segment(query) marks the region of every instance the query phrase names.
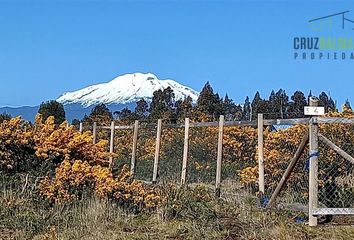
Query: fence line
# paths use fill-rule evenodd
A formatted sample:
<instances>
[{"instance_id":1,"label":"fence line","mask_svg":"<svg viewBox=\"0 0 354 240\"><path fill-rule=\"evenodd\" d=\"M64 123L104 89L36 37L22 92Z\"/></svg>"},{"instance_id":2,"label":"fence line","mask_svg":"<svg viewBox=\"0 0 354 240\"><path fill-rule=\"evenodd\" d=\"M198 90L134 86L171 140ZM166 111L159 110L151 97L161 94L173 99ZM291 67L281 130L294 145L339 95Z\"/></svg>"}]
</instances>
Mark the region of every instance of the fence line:
<instances>
[{"instance_id":1,"label":"fence line","mask_svg":"<svg viewBox=\"0 0 354 240\"><path fill-rule=\"evenodd\" d=\"M293 119L263 119L263 126L282 125L288 125L305 124L309 123L310 118L297 118ZM224 121L224 127L242 126L246 126L257 127L259 122L256 120L250 121ZM189 128L204 127L219 127L219 122L217 121L215 122L199 122L189 123ZM163 125L168 128L185 128L185 124L175 124L167 123ZM115 127L116 130L134 129L134 125L120 125ZM149 128L156 129L157 124L151 124L151 123L144 126L144 128ZM325 120L331 121L337 118L318 118L318 121L327 121ZM110 126L97 126L97 128L104 129L110 129ZM354 124L354 118L353 121Z\"/></svg>"},{"instance_id":2,"label":"fence line","mask_svg":"<svg viewBox=\"0 0 354 240\"><path fill-rule=\"evenodd\" d=\"M162 119L158 119L157 124L140 124L137 119L133 125L115 125L114 121L108 126L98 126L95 121L92 128L93 136L93 142L96 143L97 133L97 129L110 130L109 152L114 153L114 134L115 130L133 130L133 142L131 162L131 172L134 177L135 172L138 140L138 133L140 128L149 129L156 129L156 140L152 177L152 183L158 182L159 168L159 163L162 128L184 128L182 164L180 178L181 185L186 184L188 159L190 128L214 127L218 127L217 155L216 157L215 192L216 196L220 196L220 192L222 180L222 171L223 135L224 127L230 127L237 126L241 127L245 126L257 128L257 132L258 178L258 189L261 195L266 194L267 181L265 181L264 152L264 127L278 125L290 126L302 124L308 126L308 135L304 136L293 157L289 160L288 165L274 191L269 202L269 206L273 204L275 200L286 184L306 147L309 142L309 167L308 204L309 226L317 226L317 214L329 214L331 211L336 212L338 208L329 208L320 203L318 197L318 158L319 140L324 143L349 162L354 165L354 158L319 132L318 124L354 124L354 119L329 117L318 117L286 119L264 119L263 114L258 114L258 119L251 121L225 121L224 116L221 115L218 122L190 122L190 118L185 118L184 123L173 124L169 123L162 123ZM352 213L354 209L348 208L344 208L343 213L348 214ZM316 106L318 102L311 100L310 102L312 106ZM113 157L109 158L110 168L113 164ZM78 130L82 132L83 127L81 122Z\"/></svg>"},{"instance_id":3,"label":"fence line","mask_svg":"<svg viewBox=\"0 0 354 240\"><path fill-rule=\"evenodd\" d=\"M137 120L136 119L134 124L133 141L132 153L131 160L131 168L130 168L132 176L134 176L135 172L136 162L136 155L137 145L138 135L139 121Z\"/></svg>"},{"instance_id":4,"label":"fence line","mask_svg":"<svg viewBox=\"0 0 354 240\"><path fill-rule=\"evenodd\" d=\"M153 173L152 182L155 183L157 182L158 167L159 157L160 150L161 136L162 124L162 120L160 119L158 119L157 130L156 140L155 151L155 156L154 160Z\"/></svg>"},{"instance_id":5,"label":"fence line","mask_svg":"<svg viewBox=\"0 0 354 240\"><path fill-rule=\"evenodd\" d=\"M112 155L113 154L114 146L114 137L115 125L113 120L111 123L110 142L110 147L109 151ZM112 168L113 166L112 167L113 163L113 156L110 156L109 159L109 167Z\"/></svg>"},{"instance_id":6,"label":"fence line","mask_svg":"<svg viewBox=\"0 0 354 240\"><path fill-rule=\"evenodd\" d=\"M189 118L186 118L185 121L185 127L184 140L183 157L182 168L181 179L181 183L182 185L185 184L186 180L187 162L188 155L189 139Z\"/></svg>"},{"instance_id":7,"label":"fence line","mask_svg":"<svg viewBox=\"0 0 354 240\"><path fill-rule=\"evenodd\" d=\"M259 181L258 179L259 185L259 191L262 195L265 193L264 172L264 161L263 142L263 127L264 123L263 114L258 114L258 157L258 165Z\"/></svg>"},{"instance_id":8,"label":"fence line","mask_svg":"<svg viewBox=\"0 0 354 240\"><path fill-rule=\"evenodd\" d=\"M311 156L309 160L309 226L317 226L317 217L312 215L313 208L317 208L318 204L318 153L318 124L311 122L309 125L309 156ZM311 97L309 99L309 105L314 107L318 106L318 99Z\"/></svg>"},{"instance_id":9,"label":"fence line","mask_svg":"<svg viewBox=\"0 0 354 240\"><path fill-rule=\"evenodd\" d=\"M185 123L177 124L166 123L162 125L167 128L185 128L184 148L182 162L181 181L180 179L181 184L185 184L186 180L187 170L188 154L189 128L212 127L219 127L218 139L217 158L216 160L217 164L215 183L215 187L216 195L219 195L221 181L222 181L221 173L222 151L222 142L223 128L228 127L241 126L258 127L258 149L259 165L258 169L259 177L258 181L259 191L260 192L264 193L265 190L263 154L263 126L284 125L309 124L310 118L278 119L263 119L263 114L259 114L257 120L245 121L225 121L222 114L218 122L198 122L190 123L189 118L185 118ZM96 122L93 123L93 142L96 143L97 133L97 129L110 130L110 153L113 153L114 143L114 130L127 130L131 129L134 131L133 136L133 142L131 162L131 167L130 167L132 175L134 176L136 164L136 156L139 122L137 119L133 125L115 125L113 120L110 126L98 126ZM156 184L158 173L158 167L161 137L162 123L162 119L158 119L158 124L152 124L150 123L140 127L146 129L157 129L154 163L153 168L152 182ZM110 167L113 163L113 159L111 156L109 159Z\"/></svg>"},{"instance_id":10,"label":"fence line","mask_svg":"<svg viewBox=\"0 0 354 240\"><path fill-rule=\"evenodd\" d=\"M218 137L218 142L217 147L218 145L217 152L217 162L216 175L215 192L217 197L220 197L220 193L221 177L221 172L222 154L222 148L223 136L224 120L224 116L222 115L221 114L219 122Z\"/></svg>"},{"instance_id":11,"label":"fence line","mask_svg":"<svg viewBox=\"0 0 354 240\"><path fill-rule=\"evenodd\" d=\"M93 138L93 144L97 143L96 142L97 132L97 124L95 121L93 124L93 132L92 130Z\"/></svg>"}]
</instances>

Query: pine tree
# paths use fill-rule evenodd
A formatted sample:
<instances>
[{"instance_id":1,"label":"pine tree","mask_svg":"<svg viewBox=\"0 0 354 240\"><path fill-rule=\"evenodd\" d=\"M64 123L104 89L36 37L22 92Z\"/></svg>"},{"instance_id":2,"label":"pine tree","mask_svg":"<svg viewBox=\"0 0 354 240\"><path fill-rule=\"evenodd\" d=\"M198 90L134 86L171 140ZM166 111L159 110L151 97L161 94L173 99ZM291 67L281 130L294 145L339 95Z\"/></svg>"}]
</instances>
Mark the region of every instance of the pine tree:
<instances>
[{"instance_id":1,"label":"pine tree","mask_svg":"<svg viewBox=\"0 0 354 240\"><path fill-rule=\"evenodd\" d=\"M100 124L106 123L110 123L113 119L112 113L111 112L106 105L102 103L95 106L91 111L88 117L86 114L84 118L83 117L83 122L88 122L86 123L92 124L93 122L102 123Z\"/></svg>"},{"instance_id":2,"label":"pine tree","mask_svg":"<svg viewBox=\"0 0 354 240\"><path fill-rule=\"evenodd\" d=\"M251 104L248 96L246 96L246 97L243 108L242 115L242 119L245 120L251 120Z\"/></svg>"},{"instance_id":3,"label":"pine tree","mask_svg":"<svg viewBox=\"0 0 354 240\"><path fill-rule=\"evenodd\" d=\"M180 99L176 101L175 104L175 114L177 118L178 119L182 119L184 116L182 106L182 100Z\"/></svg>"},{"instance_id":4,"label":"pine tree","mask_svg":"<svg viewBox=\"0 0 354 240\"><path fill-rule=\"evenodd\" d=\"M49 100L51 101L43 102L41 103L38 111L42 116L43 121L44 121L50 116L54 116L55 120L55 124L60 124L64 122L65 120L65 112L63 104L60 103L54 100Z\"/></svg>"},{"instance_id":5,"label":"pine tree","mask_svg":"<svg viewBox=\"0 0 354 240\"><path fill-rule=\"evenodd\" d=\"M233 120L235 119L240 120L242 116L242 107L234 103L232 99L229 98L227 94L226 93L223 103L223 114L225 114L226 121L227 120Z\"/></svg>"},{"instance_id":6,"label":"pine tree","mask_svg":"<svg viewBox=\"0 0 354 240\"><path fill-rule=\"evenodd\" d=\"M175 114L178 119L183 119L190 116L193 110L193 101L191 97L190 96L186 96L188 97L183 100L184 101L180 100L176 101L175 106Z\"/></svg>"},{"instance_id":7,"label":"pine tree","mask_svg":"<svg viewBox=\"0 0 354 240\"><path fill-rule=\"evenodd\" d=\"M269 113L273 113L276 112L276 97L275 92L276 91L272 90L269 98L269 103L268 105Z\"/></svg>"},{"instance_id":8,"label":"pine tree","mask_svg":"<svg viewBox=\"0 0 354 240\"><path fill-rule=\"evenodd\" d=\"M275 105L276 107L276 113L278 113L277 118L281 118L282 119L286 117L287 110L288 106L288 101L289 99L285 91L286 90L280 89L279 90L275 95L276 101Z\"/></svg>"},{"instance_id":9,"label":"pine tree","mask_svg":"<svg viewBox=\"0 0 354 240\"><path fill-rule=\"evenodd\" d=\"M153 96L149 111L150 111L150 115L149 117L151 120L160 118L169 119L175 118L174 117L174 108L173 110L175 100L175 96L172 89L169 87L163 90L158 90L153 93Z\"/></svg>"},{"instance_id":10,"label":"pine tree","mask_svg":"<svg viewBox=\"0 0 354 240\"><path fill-rule=\"evenodd\" d=\"M330 96L329 103L329 110L333 111L337 111L336 103L334 101Z\"/></svg>"},{"instance_id":11,"label":"pine tree","mask_svg":"<svg viewBox=\"0 0 354 240\"><path fill-rule=\"evenodd\" d=\"M330 98L329 98L325 92L322 92L319 96L319 106L323 106L325 108L325 112L333 111L335 110L335 106L334 101Z\"/></svg>"},{"instance_id":12,"label":"pine tree","mask_svg":"<svg viewBox=\"0 0 354 240\"><path fill-rule=\"evenodd\" d=\"M312 91L310 89L310 91L307 98L307 104L309 104L310 100L309 102L310 97L314 96L312 95Z\"/></svg>"},{"instance_id":13,"label":"pine tree","mask_svg":"<svg viewBox=\"0 0 354 240\"><path fill-rule=\"evenodd\" d=\"M286 118L289 105L288 101L288 97L286 94L285 90L281 89L279 89L275 94L274 90L273 90L270 95L268 103L265 105L267 105L264 110L268 113L270 118Z\"/></svg>"},{"instance_id":14,"label":"pine tree","mask_svg":"<svg viewBox=\"0 0 354 240\"><path fill-rule=\"evenodd\" d=\"M136 102L136 104L135 111L134 111L136 115L139 119L143 119L143 118L147 117L149 108L148 104L143 98Z\"/></svg>"},{"instance_id":15,"label":"pine tree","mask_svg":"<svg viewBox=\"0 0 354 240\"><path fill-rule=\"evenodd\" d=\"M71 125L75 126L75 127L79 128L80 122L80 120L75 118L75 119L72 120Z\"/></svg>"},{"instance_id":16,"label":"pine tree","mask_svg":"<svg viewBox=\"0 0 354 240\"><path fill-rule=\"evenodd\" d=\"M352 110L351 104L350 103L348 99L347 99L344 104L344 107L348 110Z\"/></svg>"},{"instance_id":17,"label":"pine tree","mask_svg":"<svg viewBox=\"0 0 354 240\"><path fill-rule=\"evenodd\" d=\"M123 109L119 111L115 111L114 114L115 114L117 119L125 122L133 120L134 120L138 117L128 108L127 107L123 108Z\"/></svg>"},{"instance_id":18,"label":"pine tree","mask_svg":"<svg viewBox=\"0 0 354 240\"><path fill-rule=\"evenodd\" d=\"M304 108L307 104L306 98L304 94L300 91L295 91L293 95L291 97L292 102L289 103L289 112L288 117L299 117L299 118L304 116Z\"/></svg>"},{"instance_id":19,"label":"pine tree","mask_svg":"<svg viewBox=\"0 0 354 240\"><path fill-rule=\"evenodd\" d=\"M5 111L4 113L0 114L0 123L1 123L6 120L7 120L7 121L11 119L11 115L6 113Z\"/></svg>"},{"instance_id":20,"label":"pine tree","mask_svg":"<svg viewBox=\"0 0 354 240\"><path fill-rule=\"evenodd\" d=\"M200 94L197 101L197 110L208 115L210 115L214 118L223 113L222 101L219 96L218 94L214 94L214 92L209 82L207 82L200 93Z\"/></svg>"},{"instance_id":21,"label":"pine tree","mask_svg":"<svg viewBox=\"0 0 354 240\"><path fill-rule=\"evenodd\" d=\"M193 109L193 99L189 96L187 96L182 103L182 108L183 112L186 117L190 115L192 113Z\"/></svg>"},{"instance_id":22,"label":"pine tree","mask_svg":"<svg viewBox=\"0 0 354 240\"><path fill-rule=\"evenodd\" d=\"M111 111L110 111L106 105L102 103L103 104L99 104L94 107L91 111L90 115L89 115L90 117L99 116L106 116L111 119L113 118L112 115Z\"/></svg>"},{"instance_id":23,"label":"pine tree","mask_svg":"<svg viewBox=\"0 0 354 240\"><path fill-rule=\"evenodd\" d=\"M257 91L253 100L251 104L251 118L253 119L257 119L258 115L258 113L267 113L268 111L267 107L269 103L260 97L260 93Z\"/></svg>"}]
</instances>

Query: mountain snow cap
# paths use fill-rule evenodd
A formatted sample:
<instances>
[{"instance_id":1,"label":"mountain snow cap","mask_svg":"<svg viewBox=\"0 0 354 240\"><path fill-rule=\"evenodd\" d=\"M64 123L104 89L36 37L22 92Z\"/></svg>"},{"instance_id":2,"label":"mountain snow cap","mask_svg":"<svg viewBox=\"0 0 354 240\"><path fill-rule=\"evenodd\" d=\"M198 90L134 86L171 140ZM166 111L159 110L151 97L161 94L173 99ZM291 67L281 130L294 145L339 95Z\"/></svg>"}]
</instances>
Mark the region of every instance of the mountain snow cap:
<instances>
[{"instance_id":1,"label":"mountain snow cap","mask_svg":"<svg viewBox=\"0 0 354 240\"><path fill-rule=\"evenodd\" d=\"M184 86L173 80L161 80L157 78L157 76L151 73L130 73L115 78L109 82L93 85L76 91L64 93L57 100L65 105L70 104L79 104L85 107L102 103L107 104L122 104L133 103L143 98L148 101L151 101L154 91L161 89L162 90L171 87L175 95L175 100L184 99L189 95L192 99L196 103L199 93L191 88Z\"/></svg>"}]
</instances>

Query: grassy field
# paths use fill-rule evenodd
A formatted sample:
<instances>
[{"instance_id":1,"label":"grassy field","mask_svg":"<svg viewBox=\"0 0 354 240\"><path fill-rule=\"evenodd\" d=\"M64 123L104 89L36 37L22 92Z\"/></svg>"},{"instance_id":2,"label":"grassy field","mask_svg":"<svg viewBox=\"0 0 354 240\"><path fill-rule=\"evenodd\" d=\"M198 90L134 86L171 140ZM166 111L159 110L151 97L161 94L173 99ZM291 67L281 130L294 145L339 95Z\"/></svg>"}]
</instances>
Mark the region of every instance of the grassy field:
<instances>
[{"instance_id":1,"label":"grassy field","mask_svg":"<svg viewBox=\"0 0 354 240\"><path fill-rule=\"evenodd\" d=\"M159 186L160 191L166 196L166 200L155 210L136 212L121 208L112 202L87 196L81 200L59 205L51 206L43 202L29 192L15 192L8 189L2 189L0 200L0 239L152 239L354 239L354 234L354 219L346 219L346 225L340 225L339 221L335 219L331 224L310 228L306 225L306 217L290 212L260 208L255 196L242 189L229 191L224 191L221 199L216 199L209 187L197 184L183 188L170 184Z\"/></svg>"}]
</instances>

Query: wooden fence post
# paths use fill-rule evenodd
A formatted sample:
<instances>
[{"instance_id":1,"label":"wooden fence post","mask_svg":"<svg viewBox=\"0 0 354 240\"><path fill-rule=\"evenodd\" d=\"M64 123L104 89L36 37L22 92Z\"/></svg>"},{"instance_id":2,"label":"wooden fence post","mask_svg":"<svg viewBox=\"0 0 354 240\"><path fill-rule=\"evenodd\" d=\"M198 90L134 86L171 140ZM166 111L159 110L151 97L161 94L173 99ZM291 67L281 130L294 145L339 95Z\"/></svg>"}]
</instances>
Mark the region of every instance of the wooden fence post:
<instances>
[{"instance_id":1,"label":"wooden fence post","mask_svg":"<svg viewBox=\"0 0 354 240\"><path fill-rule=\"evenodd\" d=\"M81 135L83 131L83 124L81 121L79 125L79 131Z\"/></svg>"},{"instance_id":2,"label":"wooden fence post","mask_svg":"<svg viewBox=\"0 0 354 240\"><path fill-rule=\"evenodd\" d=\"M154 185L157 181L158 166L159 156L160 149L161 135L162 119L158 119L157 130L156 140L155 153L154 163L153 170L153 175L152 182Z\"/></svg>"},{"instance_id":3,"label":"wooden fence post","mask_svg":"<svg viewBox=\"0 0 354 240\"><path fill-rule=\"evenodd\" d=\"M321 141L338 153L341 156L345 159L353 164L354 164L354 158L351 156L346 152L342 149L336 145L327 138L321 134L318 134L319 140Z\"/></svg>"},{"instance_id":4,"label":"wooden fence post","mask_svg":"<svg viewBox=\"0 0 354 240\"><path fill-rule=\"evenodd\" d=\"M93 137L93 144L97 143L96 142L96 132L97 124L95 121L93 124L93 133L92 131Z\"/></svg>"},{"instance_id":5,"label":"wooden fence post","mask_svg":"<svg viewBox=\"0 0 354 240\"><path fill-rule=\"evenodd\" d=\"M289 178L296 165L299 160L301 156L301 155L305 149L306 146L309 141L309 134L310 133L306 132L295 153L281 179L273 193L270 199L267 207L272 207L272 206L274 203L279 194L282 190Z\"/></svg>"},{"instance_id":6,"label":"wooden fence post","mask_svg":"<svg viewBox=\"0 0 354 240\"><path fill-rule=\"evenodd\" d=\"M263 119L263 114L258 114L258 160L259 170L258 168L259 174L259 193L260 191L263 195L265 190L264 177L264 161L263 142L263 124L264 126Z\"/></svg>"},{"instance_id":7,"label":"wooden fence post","mask_svg":"<svg viewBox=\"0 0 354 240\"><path fill-rule=\"evenodd\" d=\"M136 159L137 142L138 136L138 132L139 122L137 119L134 124L133 140L133 144L131 160L131 173L133 177L135 173Z\"/></svg>"},{"instance_id":8,"label":"wooden fence post","mask_svg":"<svg viewBox=\"0 0 354 240\"><path fill-rule=\"evenodd\" d=\"M185 127L184 144L183 156L182 169L181 180L181 184L184 185L186 181L186 177L187 163L188 153L189 135L189 118L185 118Z\"/></svg>"},{"instance_id":9,"label":"wooden fence post","mask_svg":"<svg viewBox=\"0 0 354 240\"><path fill-rule=\"evenodd\" d=\"M309 163L309 226L317 226L317 217L313 216L312 212L314 208L317 208L318 202L318 157L317 159L318 151L318 125L316 122L316 117L312 117L310 120L309 129L309 152L310 156ZM318 106L318 99L310 96L309 103L310 106Z\"/></svg>"},{"instance_id":10,"label":"wooden fence post","mask_svg":"<svg viewBox=\"0 0 354 240\"><path fill-rule=\"evenodd\" d=\"M222 153L222 147L223 135L224 119L224 115L220 115L219 123L218 140L217 159L216 178L215 193L217 197L220 197L220 193L221 177L221 171Z\"/></svg>"},{"instance_id":11,"label":"wooden fence post","mask_svg":"<svg viewBox=\"0 0 354 240\"><path fill-rule=\"evenodd\" d=\"M111 123L110 143L110 147L109 152L112 153L113 153L114 145L114 137L115 125L113 120ZM111 155L109 158L109 167L112 168L113 166L113 158Z\"/></svg>"}]
</instances>

